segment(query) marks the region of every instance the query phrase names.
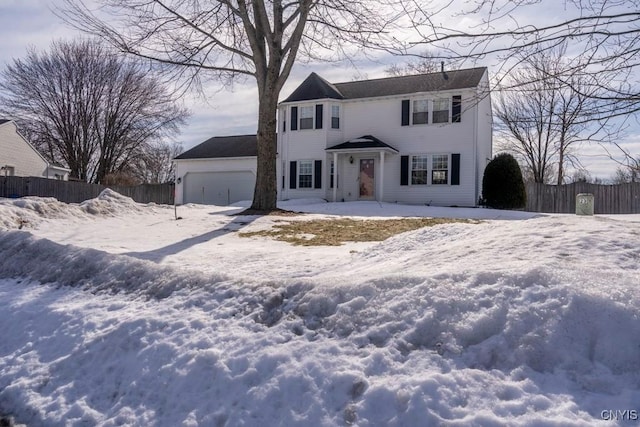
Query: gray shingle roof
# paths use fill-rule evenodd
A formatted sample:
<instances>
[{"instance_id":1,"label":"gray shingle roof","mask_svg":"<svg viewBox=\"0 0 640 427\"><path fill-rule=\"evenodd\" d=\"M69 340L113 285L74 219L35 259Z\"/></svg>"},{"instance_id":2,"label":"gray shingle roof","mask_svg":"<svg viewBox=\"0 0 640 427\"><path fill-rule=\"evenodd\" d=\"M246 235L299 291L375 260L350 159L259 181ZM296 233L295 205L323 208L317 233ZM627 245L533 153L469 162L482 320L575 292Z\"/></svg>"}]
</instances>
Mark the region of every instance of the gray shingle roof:
<instances>
[{"instance_id":1,"label":"gray shingle roof","mask_svg":"<svg viewBox=\"0 0 640 427\"><path fill-rule=\"evenodd\" d=\"M284 102L289 102L318 99L324 99L328 98L333 99L343 99L342 94L337 90L335 86L318 75L313 71L294 91Z\"/></svg>"},{"instance_id":2,"label":"gray shingle roof","mask_svg":"<svg viewBox=\"0 0 640 427\"><path fill-rule=\"evenodd\" d=\"M331 84L313 72L284 102L291 102L316 99L353 99L408 94L412 93L473 88L478 86L483 75L487 71L486 67L475 68L406 76L384 78Z\"/></svg>"},{"instance_id":3,"label":"gray shingle roof","mask_svg":"<svg viewBox=\"0 0 640 427\"><path fill-rule=\"evenodd\" d=\"M352 150L356 149L379 148L386 148L396 152L398 152L398 150L375 137L370 135L366 135L359 138L356 138L340 144L328 148L325 150Z\"/></svg>"},{"instance_id":4,"label":"gray shingle roof","mask_svg":"<svg viewBox=\"0 0 640 427\"><path fill-rule=\"evenodd\" d=\"M219 137L213 137L207 140L174 158L177 160L190 159L222 158L237 157L248 157L257 156L257 135L252 135L227 136Z\"/></svg>"}]
</instances>

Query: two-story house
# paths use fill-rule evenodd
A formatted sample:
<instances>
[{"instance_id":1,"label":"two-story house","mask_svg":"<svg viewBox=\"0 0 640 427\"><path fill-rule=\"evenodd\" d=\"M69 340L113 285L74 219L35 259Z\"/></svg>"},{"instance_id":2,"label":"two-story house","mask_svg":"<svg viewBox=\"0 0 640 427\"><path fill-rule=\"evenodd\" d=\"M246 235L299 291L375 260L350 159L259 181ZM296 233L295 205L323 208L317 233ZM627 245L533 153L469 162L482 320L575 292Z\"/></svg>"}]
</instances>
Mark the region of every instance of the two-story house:
<instances>
[{"instance_id":1,"label":"two-story house","mask_svg":"<svg viewBox=\"0 0 640 427\"><path fill-rule=\"evenodd\" d=\"M280 179L277 197L281 200L300 198L322 198L331 201L374 200L380 201L447 206L476 206L481 195L481 185L484 168L492 153L492 120L487 68L475 68L418 75L366 80L332 84L313 73L278 106L278 174ZM211 139L176 158L178 176L184 187L177 180L176 195L177 203L206 202L205 192L208 188L219 196L218 200L234 202L232 194L240 194L239 187L217 188L212 180L216 175L220 178L232 172L239 178L239 173L255 173L255 150L240 149L234 155L231 137ZM239 162L238 171L229 171L230 161ZM222 151L228 160L211 154ZM203 185L204 174L208 174L210 184ZM192 189L186 184L198 181L197 187ZM201 174L196 179L194 164ZM251 194L251 189L245 189L242 194ZM242 152L253 155L242 157Z\"/></svg>"}]
</instances>

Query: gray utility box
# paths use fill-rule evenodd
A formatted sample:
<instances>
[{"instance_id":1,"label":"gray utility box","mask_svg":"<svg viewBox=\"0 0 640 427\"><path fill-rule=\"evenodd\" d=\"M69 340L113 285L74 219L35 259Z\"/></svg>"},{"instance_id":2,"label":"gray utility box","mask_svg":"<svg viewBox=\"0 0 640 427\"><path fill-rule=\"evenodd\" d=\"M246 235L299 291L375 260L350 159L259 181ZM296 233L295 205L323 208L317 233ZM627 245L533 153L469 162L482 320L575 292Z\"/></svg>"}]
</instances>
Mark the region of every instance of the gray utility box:
<instances>
[{"instance_id":1,"label":"gray utility box","mask_svg":"<svg viewBox=\"0 0 640 427\"><path fill-rule=\"evenodd\" d=\"M589 193L581 193L576 195L576 215L594 215L594 195Z\"/></svg>"}]
</instances>

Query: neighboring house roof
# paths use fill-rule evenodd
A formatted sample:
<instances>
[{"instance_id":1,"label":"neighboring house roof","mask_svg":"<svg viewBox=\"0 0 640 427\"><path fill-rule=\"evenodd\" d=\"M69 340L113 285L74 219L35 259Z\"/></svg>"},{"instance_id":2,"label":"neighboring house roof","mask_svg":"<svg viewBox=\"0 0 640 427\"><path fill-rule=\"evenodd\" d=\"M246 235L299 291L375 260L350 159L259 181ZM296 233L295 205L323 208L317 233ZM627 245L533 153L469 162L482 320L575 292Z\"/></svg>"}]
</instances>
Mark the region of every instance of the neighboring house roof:
<instances>
[{"instance_id":1,"label":"neighboring house roof","mask_svg":"<svg viewBox=\"0 0 640 427\"><path fill-rule=\"evenodd\" d=\"M330 151L349 151L367 149L375 148L380 149L387 149L398 153L398 150L375 137L370 135L366 135L359 138L356 138L340 144L330 147L325 150Z\"/></svg>"},{"instance_id":2,"label":"neighboring house roof","mask_svg":"<svg viewBox=\"0 0 640 427\"><path fill-rule=\"evenodd\" d=\"M471 88L477 87L486 71L486 67L475 68L414 75L347 82L332 84L313 73L283 102L289 102L318 99L353 99L407 94L414 93Z\"/></svg>"},{"instance_id":3,"label":"neighboring house roof","mask_svg":"<svg viewBox=\"0 0 640 427\"><path fill-rule=\"evenodd\" d=\"M0 119L0 125L4 124L11 121L12 120L6 119Z\"/></svg>"},{"instance_id":4,"label":"neighboring house roof","mask_svg":"<svg viewBox=\"0 0 640 427\"><path fill-rule=\"evenodd\" d=\"M252 135L227 136L219 137L213 137L207 140L185 152L175 157L175 160L197 159L216 158L247 157L252 157L257 156L257 135Z\"/></svg>"}]
</instances>

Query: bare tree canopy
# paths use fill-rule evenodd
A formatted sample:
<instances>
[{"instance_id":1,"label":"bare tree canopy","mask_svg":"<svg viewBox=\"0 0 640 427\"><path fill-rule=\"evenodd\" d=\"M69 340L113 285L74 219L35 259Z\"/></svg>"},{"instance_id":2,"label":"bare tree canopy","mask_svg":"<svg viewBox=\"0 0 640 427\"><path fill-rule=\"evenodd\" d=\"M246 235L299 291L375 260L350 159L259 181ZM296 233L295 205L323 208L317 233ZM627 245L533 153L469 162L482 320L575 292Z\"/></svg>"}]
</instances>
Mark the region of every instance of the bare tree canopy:
<instances>
[{"instance_id":1,"label":"bare tree canopy","mask_svg":"<svg viewBox=\"0 0 640 427\"><path fill-rule=\"evenodd\" d=\"M164 141L150 144L142 150L130 166L128 171L138 182L154 184L171 183L175 180L175 164L172 159L182 153L183 149L182 145L178 143L171 143Z\"/></svg>"},{"instance_id":2,"label":"bare tree canopy","mask_svg":"<svg viewBox=\"0 0 640 427\"><path fill-rule=\"evenodd\" d=\"M391 65L385 69L385 73L389 76L400 76L431 73L440 71L444 69L455 69L462 63L462 59L446 60L448 61L441 60L437 54L427 50L421 53L419 57L410 59L402 63L396 63Z\"/></svg>"},{"instance_id":3,"label":"bare tree canopy","mask_svg":"<svg viewBox=\"0 0 640 427\"><path fill-rule=\"evenodd\" d=\"M401 0L374 0L345 2L341 0L303 0L288 2L277 0L207 0L96 0L103 7L95 11L90 9L83 0L65 0L60 13L65 20L80 29L100 37L124 52L148 59L173 71L191 84L200 82L204 79L215 79L227 85L238 78L249 76L256 79L258 91L258 160L256 184L252 209L262 211L274 210L276 206L276 113L279 94L297 59L316 60L334 60L353 53L359 47L383 48L393 46L395 42L391 34L403 10Z\"/></svg>"},{"instance_id":4,"label":"bare tree canopy","mask_svg":"<svg viewBox=\"0 0 640 427\"><path fill-rule=\"evenodd\" d=\"M569 84L556 79L546 79L545 76L559 74L565 68L566 44L551 50L539 52L535 55L520 58L522 66L517 70L513 71L505 88L499 94L495 107L496 129L502 138L501 147L514 153L525 166L525 175L531 177L533 181L543 183L552 182L552 170L557 173L555 181L558 185L564 183L567 163L580 167L574 148L582 142L599 143L611 141L621 131L611 122L601 116L602 102L592 96L595 89L588 84L582 75L564 75Z\"/></svg>"},{"instance_id":5,"label":"bare tree canopy","mask_svg":"<svg viewBox=\"0 0 640 427\"><path fill-rule=\"evenodd\" d=\"M441 55L477 59L498 58L503 66L501 75L506 76L508 71L519 65L516 53L522 58L550 50L564 43L568 43L570 47L564 69L544 78L561 80L564 85L573 85L566 76L580 76L589 92L582 92L580 87L573 87L580 95L588 95L603 102L601 116L606 117L622 115L640 111L640 0L480 0L463 4L457 3L455 16L450 20L434 20L432 14L446 10L451 10L452 0L444 8L441 2L425 3L417 0L412 4L421 11L413 18L413 26L419 35L405 44L405 49L418 48L425 45L447 53ZM601 71L608 72L607 79L600 75Z\"/></svg>"},{"instance_id":6,"label":"bare tree canopy","mask_svg":"<svg viewBox=\"0 0 640 427\"><path fill-rule=\"evenodd\" d=\"M176 133L186 117L186 111L176 105L170 94L138 64L127 60L103 47L96 41L85 40L76 42L53 42L49 52L41 53L31 50L24 60L17 59L4 70L0 84L0 104L4 113L16 118L21 127L49 160L67 165L71 170L71 177L92 182L101 182L106 175L120 171L128 166L136 155L146 144Z\"/></svg>"}]
</instances>

